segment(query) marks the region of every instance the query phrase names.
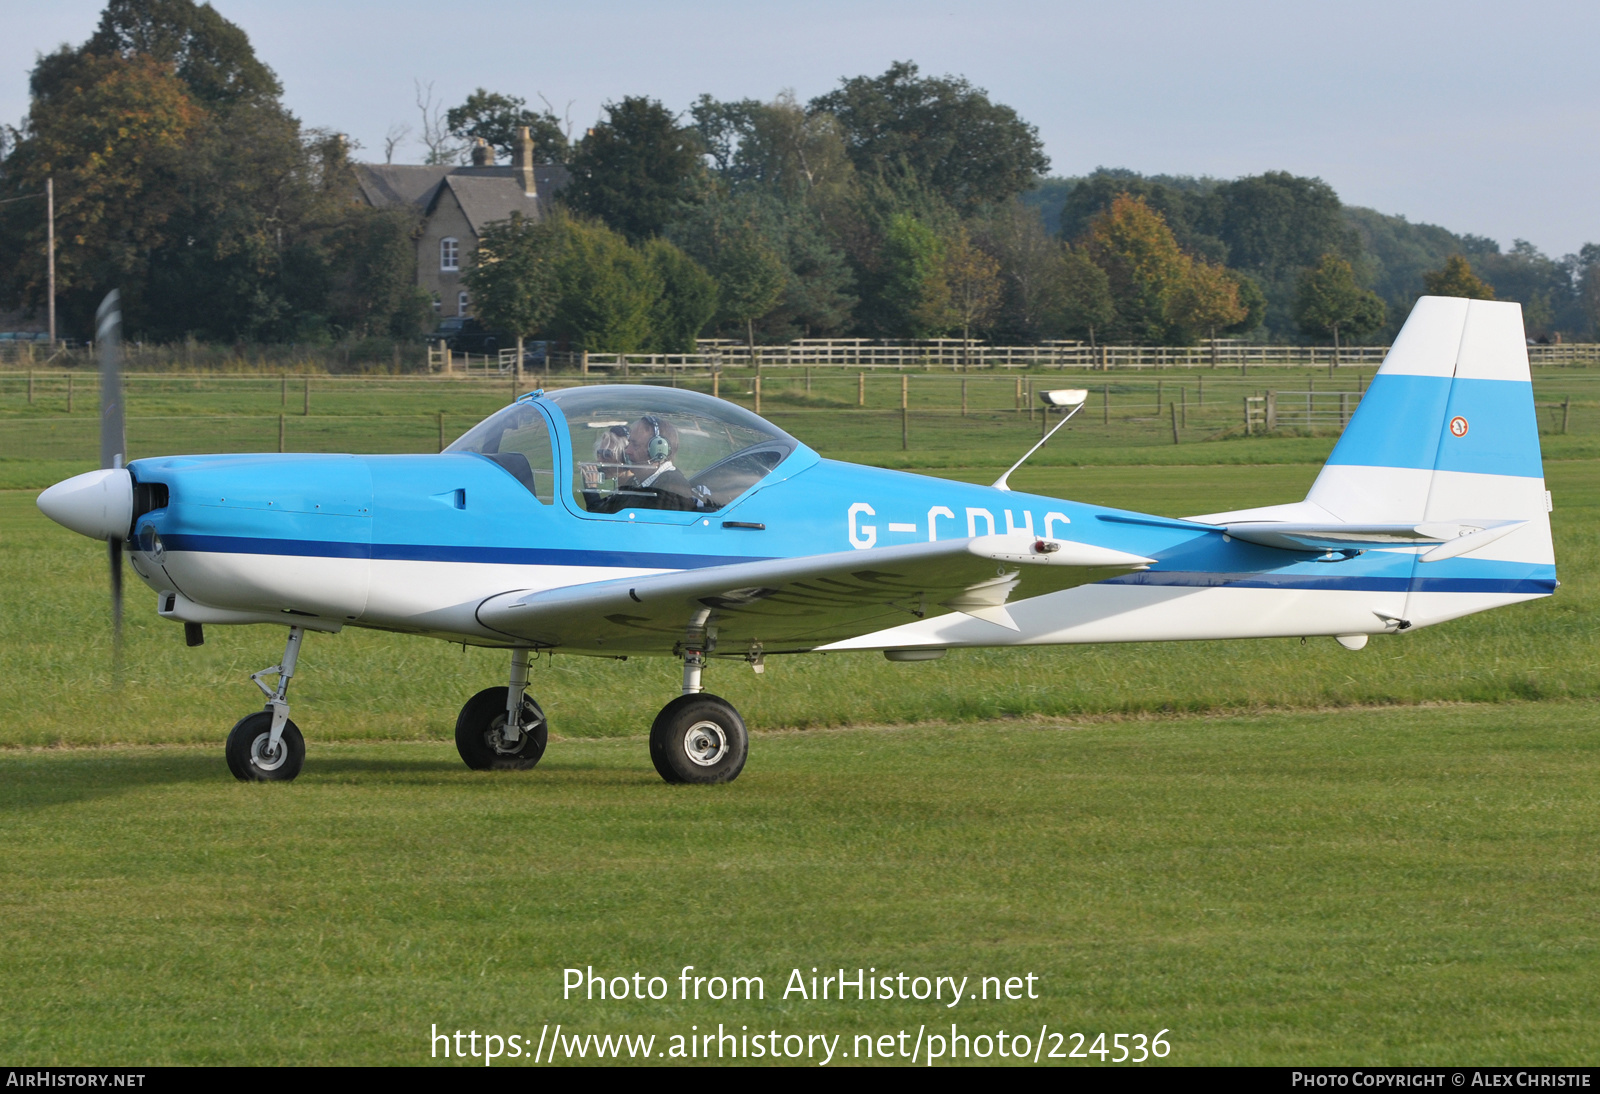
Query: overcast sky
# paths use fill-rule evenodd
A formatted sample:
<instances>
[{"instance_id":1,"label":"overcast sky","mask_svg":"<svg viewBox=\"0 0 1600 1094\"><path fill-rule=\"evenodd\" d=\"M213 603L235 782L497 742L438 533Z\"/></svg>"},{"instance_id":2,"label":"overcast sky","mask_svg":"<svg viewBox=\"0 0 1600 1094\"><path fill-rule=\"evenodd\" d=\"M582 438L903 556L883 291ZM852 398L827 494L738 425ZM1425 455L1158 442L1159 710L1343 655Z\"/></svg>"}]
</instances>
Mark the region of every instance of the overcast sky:
<instances>
[{"instance_id":1,"label":"overcast sky","mask_svg":"<svg viewBox=\"0 0 1600 1094\"><path fill-rule=\"evenodd\" d=\"M395 123L417 124L413 80L433 83L436 96L453 106L478 85L537 101L541 92L582 131L609 100L644 93L681 111L702 91L719 98L769 97L790 87L804 100L833 88L841 77L880 73L895 59L913 59L926 74L960 73L1038 126L1056 175L1082 174L1100 165L1228 178L1274 169L1322 177L1348 202L1499 239L1526 238L1555 256L1600 238L1600 68L1591 61L1600 32L1600 3L1536 2L1157 2L832 0L774 3L763 0L595 0L549 4L512 0L214 0L223 15L243 27L284 84L286 104L307 124L346 131L380 161L384 134ZM27 111L26 76L38 53L91 34L104 0L0 1L0 121L16 124ZM421 147L413 142L396 162L420 162Z\"/></svg>"}]
</instances>

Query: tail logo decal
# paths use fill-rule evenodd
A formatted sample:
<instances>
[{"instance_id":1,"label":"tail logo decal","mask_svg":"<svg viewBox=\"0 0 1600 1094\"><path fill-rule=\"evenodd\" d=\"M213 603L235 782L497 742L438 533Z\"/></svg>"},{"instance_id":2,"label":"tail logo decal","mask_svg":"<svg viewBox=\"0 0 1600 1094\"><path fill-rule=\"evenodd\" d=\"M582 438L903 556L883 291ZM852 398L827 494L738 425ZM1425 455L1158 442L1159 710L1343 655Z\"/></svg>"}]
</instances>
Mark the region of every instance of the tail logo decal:
<instances>
[{"instance_id":1,"label":"tail logo decal","mask_svg":"<svg viewBox=\"0 0 1600 1094\"><path fill-rule=\"evenodd\" d=\"M1469 425L1466 418L1458 415L1452 418L1449 423L1449 431L1455 437L1459 438L1463 437L1468 433Z\"/></svg>"}]
</instances>

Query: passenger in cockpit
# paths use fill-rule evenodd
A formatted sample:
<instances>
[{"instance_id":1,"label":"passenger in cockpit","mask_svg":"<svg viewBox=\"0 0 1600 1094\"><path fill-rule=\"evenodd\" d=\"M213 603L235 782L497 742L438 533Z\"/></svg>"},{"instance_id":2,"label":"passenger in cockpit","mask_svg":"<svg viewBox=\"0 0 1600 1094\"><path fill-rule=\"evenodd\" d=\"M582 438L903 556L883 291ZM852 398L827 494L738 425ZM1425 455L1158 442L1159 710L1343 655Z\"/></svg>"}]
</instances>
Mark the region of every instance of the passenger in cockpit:
<instances>
[{"instance_id":1,"label":"passenger in cockpit","mask_svg":"<svg viewBox=\"0 0 1600 1094\"><path fill-rule=\"evenodd\" d=\"M582 465L585 507L591 512L613 513L630 508L693 510L699 506L688 480L672 463L678 449L678 433L673 424L654 414L645 414L624 431L620 426L613 426L596 443L597 464ZM616 472L617 491L608 496L600 492L603 465L617 462L602 455L602 446L606 446L608 455L624 434L626 439L621 458L626 461Z\"/></svg>"}]
</instances>

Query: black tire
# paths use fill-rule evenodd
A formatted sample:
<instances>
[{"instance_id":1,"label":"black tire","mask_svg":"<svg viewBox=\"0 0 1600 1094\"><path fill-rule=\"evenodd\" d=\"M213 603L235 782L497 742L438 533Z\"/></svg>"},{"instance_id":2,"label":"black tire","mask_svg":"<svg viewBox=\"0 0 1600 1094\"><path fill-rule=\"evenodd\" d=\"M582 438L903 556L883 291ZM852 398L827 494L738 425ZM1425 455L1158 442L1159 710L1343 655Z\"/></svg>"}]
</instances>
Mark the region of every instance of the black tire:
<instances>
[{"instance_id":1,"label":"black tire","mask_svg":"<svg viewBox=\"0 0 1600 1094\"><path fill-rule=\"evenodd\" d=\"M701 693L680 696L665 707L656 718L650 733L650 752L654 766L664 780L673 784L713 784L730 782L737 778L745 764L748 751L748 734L741 717L732 705L717 696Z\"/></svg>"},{"instance_id":2,"label":"black tire","mask_svg":"<svg viewBox=\"0 0 1600 1094\"><path fill-rule=\"evenodd\" d=\"M524 695L522 714L524 729L515 748L505 748L502 736L506 721L507 686L487 688L470 698L459 714L456 727L456 742L459 754L468 767L474 770L520 770L534 767L544 755L548 739L548 724L543 712L532 698Z\"/></svg>"},{"instance_id":3,"label":"black tire","mask_svg":"<svg viewBox=\"0 0 1600 1094\"><path fill-rule=\"evenodd\" d=\"M301 732L292 720L286 721L281 734L277 752L268 754L267 750L273 713L268 709L250 714L236 723L227 738L225 753L230 772L240 781L291 781L301 772L305 755L305 744Z\"/></svg>"}]
</instances>

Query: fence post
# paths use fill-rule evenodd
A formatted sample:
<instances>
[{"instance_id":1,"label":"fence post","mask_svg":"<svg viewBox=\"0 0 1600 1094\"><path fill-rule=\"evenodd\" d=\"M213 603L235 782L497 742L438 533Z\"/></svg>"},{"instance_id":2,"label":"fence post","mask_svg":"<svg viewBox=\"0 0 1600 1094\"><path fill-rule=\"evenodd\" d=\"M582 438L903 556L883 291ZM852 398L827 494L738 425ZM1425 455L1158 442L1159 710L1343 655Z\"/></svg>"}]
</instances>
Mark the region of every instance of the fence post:
<instances>
[{"instance_id":1,"label":"fence post","mask_svg":"<svg viewBox=\"0 0 1600 1094\"><path fill-rule=\"evenodd\" d=\"M712 394L714 398L720 398L720 371L713 370L712 374L713 386Z\"/></svg>"},{"instance_id":2,"label":"fence post","mask_svg":"<svg viewBox=\"0 0 1600 1094\"><path fill-rule=\"evenodd\" d=\"M1265 415L1265 425L1268 432L1275 431L1277 411L1276 398L1276 391L1270 390L1266 392Z\"/></svg>"},{"instance_id":3,"label":"fence post","mask_svg":"<svg viewBox=\"0 0 1600 1094\"><path fill-rule=\"evenodd\" d=\"M1245 433L1247 437L1252 435L1252 425L1250 409L1250 398L1247 394L1243 399L1244 423Z\"/></svg>"},{"instance_id":4,"label":"fence post","mask_svg":"<svg viewBox=\"0 0 1600 1094\"><path fill-rule=\"evenodd\" d=\"M278 416L278 452L281 453L285 452L285 429L286 415L280 412Z\"/></svg>"},{"instance_id":5,"label":"fence post","mask_svg":"<svg viewBox=\"0 0 1600 1094\"><path fill-rule=\"evenodd\" d=\"M858 372L858 407L865 407L865 372Z\"/></svg>"},{"instance_id":6,"label":"fence post","mask_svg":"<svg viewBox=\"0 0 1600 1094\"><path fill-rule=\"evenodd\" d=\"M589 375L589 354L587 349L580 351L581 374L586 377Z\"/></svg>"},{"instance_id":7,"label":"fence post","mask_svg":"<svg viewBox=\"0 0 1600 1094\"><path fill-rule=\"evenodd\" d=\"M902 450L908 450L908 374L901 372L901 407L902 429Z\"/></svg>"},{"instance_id":8,"label":"fence post","mask_svg":"<svg viewBox=\"0 0 1600 1094\"><path fill-rule=\"evenodd\" d=\"M1562 421L1561 432L1564 436L1568 431L1568 427L1570 407L1570 395L1567 395L1564 399L1562 406Z\"/></svg>"},{"instance_id":9,"label":"fence post","mask_svg":"<svg viewBox=\"0 0 1600 1094\"><path fill-rule=\"evenodd\" d=\"M1174 445L1179 444L1179 429L1177 403L1172 402L1168 404L1170 413L1172 437Z\"/></svg>"},{"instance_id":10,"label":"fence post","mask_svg":"<svg viewBox=\"0 0 1600 1094\"><path fill-rule=\"evenodd\" d=\"M1021 376L1015 377L1015 385L1014 408L1019 414L1022 408L1023 384Z\"/></svg>"}]
</instances>

